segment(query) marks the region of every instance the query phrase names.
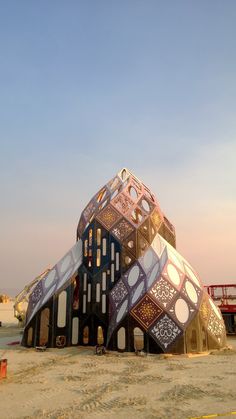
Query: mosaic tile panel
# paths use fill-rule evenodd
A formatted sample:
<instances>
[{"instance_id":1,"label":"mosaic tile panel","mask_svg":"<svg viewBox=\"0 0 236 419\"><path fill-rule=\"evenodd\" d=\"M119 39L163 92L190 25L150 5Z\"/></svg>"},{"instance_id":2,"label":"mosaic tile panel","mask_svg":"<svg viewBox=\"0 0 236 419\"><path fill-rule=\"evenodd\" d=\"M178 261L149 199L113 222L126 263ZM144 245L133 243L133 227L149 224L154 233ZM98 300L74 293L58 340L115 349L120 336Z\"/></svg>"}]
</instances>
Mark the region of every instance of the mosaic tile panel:
<instances>
[{"instance_id":1,"label":"mosaic tile panel","mask_svg":"<svg viewBox=\"0 0 236 419\"><path fill-rule=\"evenodd\" d=\"M161 318L159 319L155 325L151 328L150 333L153 337L157 343L165 351L167 350L169 346L173 344L176 339L181 336L182 332L181 328L166 314Z\"/></svg>"},{"instance_id":2,"label":"mosaic tile panel","mask_svg":"<svg viewBox=\"0 0 236 419\"><path fill-rule=\"evenodd\" d=\"M149 291L149 294L164 308L168 307L171 303L175 297L177 293L177 290L167 281L163 278L159 279L161 280L156 281Z\"/></svg>"},{"instance_id":3,"label":"mosaic tile panel","mask_svg":"<svg viewBox=\"0 0 236 419\"><path fill-rule=\"evenodd\" d=\"M33 291L30 296L31 301L33 306L40 300L43 294L43 291L42 284L40 281L33 290Z\"/></svg>"},{"instance_id":4,"label":"mosaic tile panel","mask_svg":"<svg viewBox=\"0 0 236 419\"><path fill-rule=\"evenodd\" d=\"M121 217L119 213L110 205L109 205L103 209L99 214L97 217L97 220L101 222L105 227L106 229L110 230L114 225L114 224L118 222L118 221Z\"/></svg>"},{"instance_id":5,"label":"mosaic tile panel","mask_svg":"<svg viewBox=\"0 0 236 419\"><path fill-rule=\"evenodd\" d=\"M147 330L151 325L154 321L156 321L162 312L162 309L147 295L145 295L142 299L131 311L131 315Z\"/></svg>"},{"instance_id":6,"label":"mosaic tile panel","mask_svg":"<svg viewBox=\"0 0 236 419\"><path fill-rule=\"evenodd\" d=\"M151 215L151 218L153 223L157 230L159 230L160 226L162 222L163 218L159 211L156 210L158 209L154 209L154 210Z\"/></svg>"},{"instance_id":7,"label":"mosaic tile panel","mask_svg":"<svg viewBox=\"0 0 236 419\"><path fill-rule=\"evenodd\" d=\"M111 232L117 239L123 243L123 242L127 236L129 236L134 230L134 229L129 222L124 219L123 219L117 223L112 229Z\"/></svg>"},{"instance_id":8,"label":"mosaic tile panel","mask_svg":"<svg viewBox=\"0 0 236 419\"><path fill-rule=\"evenodd\" d=\"M112 289L110 293L110 300L112 304L116 307L119 305L128 294L128 291L122 279L120 279L117 283Z\"/></svg>"},{"instance_id":9,"label":"mosaic tile panel","mask_svg":"<svg viewBox=\"0 0 236 419\"><path fill-rule=\"evenodd\" d=\"M208 331L217 338L219 338L223 333L224 329L224 325L223 321L219 320L215 315L213 312L210 315L207 327Z\"/></svg>"},{"instance_id":10,"label":"mosaic tile panel","mask_svg":"<svg viewBox=\"0 0 236 419\"><path fill-rule=\"evenodd\" d=\"M208 319L210 315L211 311L211 309L209 305L209 299L208 295L205 294L203 298L202 303L201 303L199 311L201 319L206 323L208 322Z\"/></svg>"},{"instance_id":11,"label":"mosaic tile panel","mask_svg":"<svg viewBox=\"0 0 236 419\"><path fill-rule=\"evenodd\" d=\"M127 214L135 204L134 203L128 196L123 193L120 193L118 196L113 199L111 203L117 210L123 214Z\"/></svg>"}]
</instances>

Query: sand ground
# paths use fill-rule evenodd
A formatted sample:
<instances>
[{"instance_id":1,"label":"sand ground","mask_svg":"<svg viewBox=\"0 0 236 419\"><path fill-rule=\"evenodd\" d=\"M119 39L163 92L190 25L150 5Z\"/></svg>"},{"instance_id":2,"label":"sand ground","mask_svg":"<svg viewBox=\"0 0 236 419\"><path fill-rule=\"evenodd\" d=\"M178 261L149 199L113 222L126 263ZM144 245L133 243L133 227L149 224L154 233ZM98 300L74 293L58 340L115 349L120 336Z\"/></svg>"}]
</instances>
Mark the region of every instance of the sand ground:
<instances>
[{"instance_id":1,"label":"sand ground","mask_svg":"<svg viewBox=\"0 0 236 419\"><path fill-rule=\"evenodd\" d=\"M23 348L19 345L7 345L20 339L19 329L12 325L0 328L0 358L8 358L8 378L0 380L0 419L17 418L110 418L127 418L184 419L213 414L222 414L221 418L236 417L225 413L236 411L236 338L230 338L228 342L233 348L204 356L199 356L188 358L181 356L176 356L165 358L161 355L138 356L131 354L109 353L103 356L95 356L93 348L86 347L75 347L62 349L49 349L45 352L38 352L34 349Z\"/></svg>"}]
</instances>

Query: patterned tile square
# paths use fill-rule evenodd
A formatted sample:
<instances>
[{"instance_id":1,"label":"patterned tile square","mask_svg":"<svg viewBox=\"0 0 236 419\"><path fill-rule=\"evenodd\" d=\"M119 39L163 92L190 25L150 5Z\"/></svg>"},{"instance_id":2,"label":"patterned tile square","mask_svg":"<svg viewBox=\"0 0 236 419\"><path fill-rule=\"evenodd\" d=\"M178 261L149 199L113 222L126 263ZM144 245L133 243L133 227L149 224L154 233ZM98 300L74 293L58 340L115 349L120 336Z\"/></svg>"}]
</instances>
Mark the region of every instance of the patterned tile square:
<instances>
[{"instance_id":1,"label":"patterned tile square","mask_svg":"<svg viewBox=\"0 0 236 419\"><path fill-rule=\"evenodd\" d=\"M203 296L203 297L199 310L200 316L204 323L207 324L211 311L211 309L209 303L209 299L208 294L204 293Z\"/></svg>"},{"instance_id":2,"label":"patterned tile square","mask_svg":"<svg viewBox=\"0 0 236 419\"><path fill-rule=\"evenodd\" d=\"M128 291L122 279L120 279L112 289L109 296L110 298L110 302L116 309L118 306L128 294Z\"/></svg>"},{"instance_id":3,"label":"patterned tile square","mask_svg":"<svg viewBox=\"0 0 236 419\"><path fill-rule=\"evenodd\" d=\"M165 351L167 350L169 346L173 344L176 339L183 333L180 327L166 314L165 314L160 318L159 318L154 326L148 331L160 347Z\"/></svg>"},{"instance_id":4,"label":"patterned tile square","mask_svg":"<svg viewBox=\"0 0 236 419\"><path fill-rule=\"evenodd\" d=\"M134 229L128 221L127 222L124 218L116 224L112 229L111 232L117 239L123 243L123 242L126 238L128 236L134 231Z\"/></svg>"},{"instance_id":5,"label":"patterned tile square","mask_svg":"<svg viewBox=\"0 0 236 419\"><path fill-rule=\"evenodd\" d=\"M132 200L131 198L130 198L125 194L121 192L120 194L113 199L111 203L121 214L125 214L128 213L135 204Z\"/></svg>"},{"instance_id":6,"label":"patterned tile square","mask_svg":"<svg viewBox=\"0 0 236 419\"><path fill-rule=\"evenodd\" d=\"M145 295L142 299L131 311L131 315L147 330L151 325L154 321L156 321L162 312L162 309L147 295Z\"/></svg>"},{"instance_id":7,"label":"patterned tile square","mask_svg":"<svg viewBox=\"0 0 236 419\"><path fill-rule=\"evenodd\" d=\"M121 216L111 205L107 205L97 216L97 220L101 222L104 226L105 228L109 230L120 220Z\"/></svg>"},{"instance_id":8,"label":"patterned tile square","mask_svg":"<svg viewBox=\"0 0 236 419\"><path fill-rule=\"evenodd\" d=\"M149 293L157 302L159 304L164 308L168 307L171 303L175 297L177 293L176 289L167 281L163 278L161 277L160 279L156 281L149 291Z\"/></svg>"},{"instance_id":9,"label":"patterned tile square","mask_svg":"<svg viewBox=\"0 0 236 419\"><path fill-rule=\"evenodd\" d=\"M224 326L223 321L219 320L214 313L213 311L210 315L208 323L207 328L210 333L217 338L219 338L222 334L224 330Z\"/></svg>"}]
</instances>

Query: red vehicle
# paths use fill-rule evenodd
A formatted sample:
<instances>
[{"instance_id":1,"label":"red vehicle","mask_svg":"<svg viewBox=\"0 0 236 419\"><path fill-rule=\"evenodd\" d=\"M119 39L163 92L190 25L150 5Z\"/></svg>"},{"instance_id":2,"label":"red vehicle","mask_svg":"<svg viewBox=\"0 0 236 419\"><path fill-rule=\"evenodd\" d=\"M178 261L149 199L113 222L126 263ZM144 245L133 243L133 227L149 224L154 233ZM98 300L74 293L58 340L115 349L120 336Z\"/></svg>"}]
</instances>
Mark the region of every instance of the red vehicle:
<instances>
[{"instance_id":1,"label":"red vehicle","mask_svg":"<svg viewBox=\"0 0 236 419\"><path fill-rule=\"evenodd\" d=\"M225 322L226 330L228 334L236 334L236 284L224 284L220 285L215 285L205 286L208 293L215 302L220 309L222 313Z\"/></svg>"}]
</instances>

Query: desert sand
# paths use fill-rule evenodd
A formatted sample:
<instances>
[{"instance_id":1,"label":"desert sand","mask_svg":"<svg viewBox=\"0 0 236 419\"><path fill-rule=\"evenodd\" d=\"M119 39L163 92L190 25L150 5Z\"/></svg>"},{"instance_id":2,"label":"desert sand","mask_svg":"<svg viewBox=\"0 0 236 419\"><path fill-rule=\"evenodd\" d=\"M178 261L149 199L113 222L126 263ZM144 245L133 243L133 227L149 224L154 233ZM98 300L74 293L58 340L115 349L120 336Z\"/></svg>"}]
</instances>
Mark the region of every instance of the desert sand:
<instances>
[{"instance_id":1,"label":"desert sand","mask_svg":"<svg viewBox=\"0 0 236 419\"><path fill-rule=\"evenodd\" d=\"M90 347L76 347L60 349L49 349L44 352L38 352L34 349L23 348L19 344L9 345L20 340L20 329L10 321L6 319L0 330L0 358L8 358L8 371L7 378L0 380L0 419L17 418L124 418L186 419L198 417L202 415L221 414L221 418L236 417L228 413L236 411L236 338L227 339L231 348L209 354L189 357L182 355L175 356L153 355L136 356L135 354L110 352L101 356L94 355L94 349ZM0 317L2 317L2 310L4 305L0 305Z\"/></svg>"}]
</instances>

